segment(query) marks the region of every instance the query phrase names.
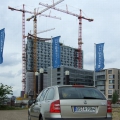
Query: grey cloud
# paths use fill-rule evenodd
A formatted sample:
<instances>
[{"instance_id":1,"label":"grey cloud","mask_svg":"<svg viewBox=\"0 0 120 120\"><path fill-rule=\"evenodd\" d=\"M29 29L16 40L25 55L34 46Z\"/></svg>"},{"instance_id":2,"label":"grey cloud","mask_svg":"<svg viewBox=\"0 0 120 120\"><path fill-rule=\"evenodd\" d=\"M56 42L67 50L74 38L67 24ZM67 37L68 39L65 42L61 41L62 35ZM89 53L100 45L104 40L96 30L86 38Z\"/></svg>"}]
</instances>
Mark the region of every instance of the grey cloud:
<instances>
[{"instance_id":1,"label":"grey cloud","mask_svg":"<svg viewBox=\"0 0 120 120\"><path fill-rule=\"evenodd\" d=\"M117 62L117 59L113 58L109 58L105 59L105 61L106 64L111 64L111 65L116 62Z\"/></svg>"},{"instance_id":2,"label":"grey cloud","mask_svg":"<svg viewBox=\"0 0 120 120\"><path fill-rule=\"evenodd\" d=\"M2 77L13 78L17 75L15 74L13 74L12 71L8 71L10 72L6 72L0 73L0 77Z\"/></svg>"},{"instance_id":3,"label":"grey cloud","mask_svg":"<svg viewBox=\"0 0 120 120\"><path fill-rule=\"evenodd\" d=\"M19 70L16 74L16 76L20 76L22 74L22 70Z\"/></svg>"},{"instance_id":4,"label":"grey cloud","mask_svg":"<svg viewBox=\"0 0 120 120\"><path fill-rule=\"evenodd\" d=\"M8 79L18 77L22 74L22 71L20 70L18 71L15 73L14 73L11 71L0 73L0 77L3 78L10 78Z\"/></svg>"},{"instance_id":5,"label":"grey cloud","mask_svg":"<svg viewBox=\"0 0 120 120\"><path fill-rule=\"evenodd\" d=\"M0 64L0 67L10 66L14 66L19 64L20 62L21 64L21 59L18 53L5 53L5 55L3 55L3 62L4 63Z\"/></svg>"}]
</instances>

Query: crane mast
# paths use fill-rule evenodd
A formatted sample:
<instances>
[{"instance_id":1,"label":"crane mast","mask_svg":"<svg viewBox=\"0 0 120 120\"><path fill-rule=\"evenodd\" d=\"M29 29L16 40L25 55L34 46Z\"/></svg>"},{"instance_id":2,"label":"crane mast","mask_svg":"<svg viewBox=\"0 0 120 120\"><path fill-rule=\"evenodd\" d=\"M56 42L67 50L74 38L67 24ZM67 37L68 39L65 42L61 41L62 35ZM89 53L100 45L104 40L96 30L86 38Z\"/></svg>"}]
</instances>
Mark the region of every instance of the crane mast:
<instances>
[{"instance_id":1,"label":"crane mast","mask_svg":"<svg viewBox=\"0 0 120 120\"><path fill-rule=\"evenodd\" d=\"M78 17L79 21L79 26L78 30L79 28L78 33L78 68L82 69L83 68L83 64L82 53L82 43L83 45L82 40L82 19L88 20L89 22L93 21L93 19L89 19L84 17L83 15L82 17L82 12L80 9L80 15L75 14L69 11L68 12L68 8L67 10L63 10L55 7L52 7L50 8L64 13L69 14L73 16ZM45 7L51 7L47 4L39 3L39 5L41 5Z\"/></svg>"},{"instance_id":2,"label":"crane mast","mask_svg":"<svg viewBox=\"0 0 120 120\"><path fill-rule=\"evenodd\" d=\"M36 50L37 44L37 21L36 16L35 16L33 22L34 23L33 28L34 34L35 38L34 36L33 49L33 68L36 73L37 70L37 56L36 58L37 54ZM34 74L34 90L35 88L34 95L35 99L36 98L36 94L37 96L36 91L36 77ZM36 9L34 9L34 15L37 15L36 14Z\"/></svg>"},{"instance_id":3,"label":"crane mast","mask_svg":"<svg viewBox=\"0 0 120 120\"><path fill-rule=\"evenodd\" d=\"M25 43L25 36L24 38L25 34L25 13L27 13L34 14L32 12L25 10L25 6L23 3L23 9L16 9L9 6L8 5L8 9L12 9L10 10L15 11L13 10L17 11L22 12L22 91L25 91L26 81L26 55L25 48L26 50Z\"/></svg>"},{"instance_id":4,"label":"crane mast","mask_svg":"<svg viewBox=\"0 0 120 120\"><path fill-rule=\"evenodd\" d=\"M81 60L83 60L82 57L83 56L82 49L82 43L83 45L82 38L82 18L80 17L78 17L79 21L79 25L78 34L78 68L81 68L82 70L83 67L82 63L84 62ZM80 16L82 16L82 13L80 9Z\"/></svg>"},{"instance_id":5,"label":"crane mast","mask_svg":"<svg viewBox=\"0 0 120 120\"><path fill-rule=\"evenodd\" d=\"M26 79L26 53L25 48L26 50L25 41L25 37L24 39L25 33L25 14L24 9L25 11L24 5L23 3L23 7L22 18L22 90L25 91Z\"/></svg>"}]
</instances>

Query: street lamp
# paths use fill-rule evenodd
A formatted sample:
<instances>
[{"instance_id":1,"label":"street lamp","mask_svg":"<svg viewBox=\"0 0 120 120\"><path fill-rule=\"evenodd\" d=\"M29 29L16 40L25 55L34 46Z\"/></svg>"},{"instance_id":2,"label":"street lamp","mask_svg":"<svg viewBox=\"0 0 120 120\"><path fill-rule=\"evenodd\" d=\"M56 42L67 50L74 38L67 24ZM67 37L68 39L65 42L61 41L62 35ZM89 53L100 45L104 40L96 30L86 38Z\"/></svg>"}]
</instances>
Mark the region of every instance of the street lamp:
<instances>
[{"instance_id":1,"label":"street lamp","mask_svg":"<svg viewBox=\"0 0 120 120\"><path fill-rule=\"evenodd\" d=\"M35 93L36 97L38 94L38 74L40 73L36 72L35 73L36 80L35 83L35 91L36 95Z\"/></svg>"},{"instance_id":2,"label":"street lamp","mask_svg":"<svg viewBox=\"0 0 120 120\"><path fill-rule=\"evenodd\" d=\"M40 93L43 89L43 77L44 69L42 68L41 67L39 71L40 73Z\"/></svg>"},{"instance_id":3,"label":"street lamp","mask_svg":"<svg viewBox=\"0 0 120 120\"><path fill-rule=\"evenodd\" d=\"M69 85L69 71L65 71L65 84L68 85Z\"/></svg>"}]
</instances>

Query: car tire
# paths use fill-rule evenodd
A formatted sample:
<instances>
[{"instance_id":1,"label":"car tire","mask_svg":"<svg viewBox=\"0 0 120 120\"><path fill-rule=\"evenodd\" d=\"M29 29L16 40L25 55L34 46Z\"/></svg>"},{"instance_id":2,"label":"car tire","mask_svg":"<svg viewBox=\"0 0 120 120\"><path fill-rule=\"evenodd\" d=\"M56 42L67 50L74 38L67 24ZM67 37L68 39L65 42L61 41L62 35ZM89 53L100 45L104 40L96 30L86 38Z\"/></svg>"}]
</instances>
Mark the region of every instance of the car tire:
<instances>
[{"instance_id":1,"label":"car tire","mask_svg":"<svg viewBox=\"0 0 120 120\"><path fill-rule=\"evenodd\" d=\"M31 117L29 113L28 114L28 120L31 120Z\"/></svg>"}]
</instances>

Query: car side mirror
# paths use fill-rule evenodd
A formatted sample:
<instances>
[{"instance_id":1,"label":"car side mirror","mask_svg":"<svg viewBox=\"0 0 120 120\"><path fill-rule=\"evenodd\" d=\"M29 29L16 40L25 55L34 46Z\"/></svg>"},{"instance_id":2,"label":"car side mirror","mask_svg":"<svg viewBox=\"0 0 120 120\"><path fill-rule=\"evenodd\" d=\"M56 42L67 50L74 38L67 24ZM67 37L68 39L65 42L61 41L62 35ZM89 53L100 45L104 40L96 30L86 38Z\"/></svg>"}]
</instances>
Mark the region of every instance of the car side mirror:
<instances>
[{"instance_id":1,"label":"car side mirror","mask_svg":"<svg viewBox=\"0 0 120 120\"><path fill-rule=\"evenodd\" d=\"M33 102L34 104L36 101L36 99L34 99Z\"/></svg>"},{"instance_id":2,"label":"car side mirror","mask_svg":"<svg viewBox=\"0 0 120 120\"><path fill-rule=\"evenodd\" d=\"M28 101L28 105L30 106L37 101L35 100L37 99L32 99Z\"/></svg>"}]
</instances>

